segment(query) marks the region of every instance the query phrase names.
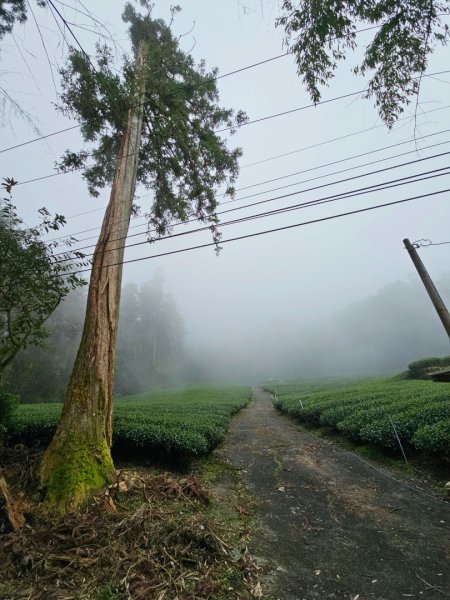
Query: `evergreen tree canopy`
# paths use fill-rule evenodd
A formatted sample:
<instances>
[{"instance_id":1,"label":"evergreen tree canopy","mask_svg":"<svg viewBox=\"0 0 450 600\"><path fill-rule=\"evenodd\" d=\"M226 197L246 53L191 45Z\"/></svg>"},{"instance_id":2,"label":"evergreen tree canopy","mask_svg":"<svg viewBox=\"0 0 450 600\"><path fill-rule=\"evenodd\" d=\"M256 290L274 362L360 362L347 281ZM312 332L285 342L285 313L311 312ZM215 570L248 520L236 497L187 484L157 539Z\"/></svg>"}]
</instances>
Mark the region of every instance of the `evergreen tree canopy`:
<instances>
[{"instance_id":1,"label":"evergreen tree canopy","mask_svg":"<svg viewBox=\"0 0 450 600\"><path fill-rule=\"evenodd\" d=\"M216 191L221 186L226 194L233 194L232 185L237 175L240 149L228 150L224 141L215 131L221 127L236 127L246 119L245 114L219 107L216 82L217 70L207 71L204 62L196 65L192 57L181 50L177 39L163 20L152 18L150 12L142 17L131 4L127 4L123 15L124 21L128 23L134 56L125 58L123 73L119 75L113 70L113 54L106 45L98 46L95 66L88 56L76 49L71 49L67 65L62 71L62 90L60 111L80 121L83 138L94 145L94 151L67 152L58 166L63 169L81 168L91 194L97 196L99 188L110 184L113 178L128 109L136 104L137 93L145 84L144 115L137 182L153 191L153 204L147 216L159 236L166 232L174 218L183 221L193 217L209 222L215 232ZM145 45L146 61L137 77L134 62L141 43Z\"/></svg>"},{"instance_id":2,"label":"evergreen tree canopy","mask_svg":"<svg viewBox=\"0 0 450 600\"><path fill-rule=\"evenodd\" d=\"M356 74L372 73L365 93L365 97L373 97L382 120L391 127L412 99L419 94L421 78L427 67L429 57L437 44L446 44L449 33L448 25L443 23L442 17L450 13L449 0L405 0L401 2L394 0L349 0L344 2L333 0L283 0L281 14L276 23L285 29L285 44L295 56L298 70L313 101L318 102L321 97L319 88L333 78L338 62L346 58L348 50L353 50L357 47L356 32L367 24L378 28L371 42L366 48L362 62L352 70Z\"/></svg>"},{"instance_id":3,"label":"evergreen tree canopy","mask_svg":"<svg viewBox=\"0 0 450 600\"><path fill-rule=\"evenodd\" d=\"M23 23L27 20L27 10L30 4L25 0L0 0L0 40L6 34L11 33L16 22ZM37 5L44 8L46 4L45 0L36 0Z\"/></svg>"}]
</instances>

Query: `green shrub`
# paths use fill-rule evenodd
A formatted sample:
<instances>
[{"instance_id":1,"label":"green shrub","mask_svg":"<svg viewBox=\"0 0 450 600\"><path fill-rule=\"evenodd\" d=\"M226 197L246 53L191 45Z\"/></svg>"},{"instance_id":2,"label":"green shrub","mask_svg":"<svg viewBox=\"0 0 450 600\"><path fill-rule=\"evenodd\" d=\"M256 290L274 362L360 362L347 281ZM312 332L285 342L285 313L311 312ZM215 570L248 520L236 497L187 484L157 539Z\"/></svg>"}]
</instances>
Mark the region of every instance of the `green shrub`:
<instances>
[{"instance_id":1,"label":"green shrub","mask_svg":"<svg viewBox=\"0 0 450 600\"><path fill-rule=\"evenodd\" d=\"M393 428L393 424L402 443L410 445L414 445L414 436L417 430L428 425L439 423L446 419L450 418L450 403L448 399L441 399L437 398L426 404L414 402L409 406L405 405L397 407L391 405L385 415L381 415L367 423L361 429L361 435L366 441L390 448L396 448L398 443ZM431 450L431 446L429 442L428 447L423 449Z\"/></svg>"},{"instance_id":2,"label":"green shrub","mask_svg":"<svg viewBox=\"0 0 450 600\"><path fill-rule=\"evenodd\" d=\"M446 356L444 357L429 357L413 362L408 365L407 378L410 379L423 379L427 378L427 375L432 372L448 366L450 366L450 356Z\"/></svg>"},{"instance_id":3,"label":"green shrub","mask_svg":"<svg viewBox=\"0 0 450 600\"><path fill-rule=\"evenodd\" d=\"M416 431L413 437L413 442L416 447L420 449L442 454L448 458L450 457L450 418L430 424L425 425Z\"/></svg>"},{"instance_id":4,"label":"green shrub","mask_svg":"<svg viewBox=\"0 0 450 600\"><path fill-rule=\"evenodd\" d=\"M0 445L2 445L7 438L9 429L14 425L14 421L17 411L19 400L17 396L10 394L0 385Z\"/></svg>"},{"instance_id":5,"label":"green shrub","mask_svg":"<svg viewBox=\"0 0 450 600\"><path fill-rule=\"evenodd\" d=\"M113 417L113 452L122 457L137 455L150 458L187 457L206 455L225 437L229 427L231 416L249 402L250 390L246 387L215 388L207 387L200 387L183 390L174 390L149 394L142 394L123 398L114 402ZM61 404L35 404L20 406L12 440L33 446L37 444L45 446L50 442L56 428L61 409Z\"/></svg>"},{"instance_id":6,"label":"green shrub","mask_svg":"<svg viewBox=\"0 0 450 600\"><path fill-rule=\"evenodd\" d=\"M393 429L394 424L402 444L421 450L450 454L450 387L448 383L437 383L429 381L404 381L397 379L386 379L369 381L352 385L320 388L318 385L316 393L311 393L311 384L305 387L301 385L278 386L275 404L276 408L309 423L331 427L340 433L357 442L370 443L392 450L398 448L398 442ZM428 362L436 359L425 359L419 362L419 367L427 368ZM439 360L447 361L448 357Z\"/></svg>"}]
</instances>

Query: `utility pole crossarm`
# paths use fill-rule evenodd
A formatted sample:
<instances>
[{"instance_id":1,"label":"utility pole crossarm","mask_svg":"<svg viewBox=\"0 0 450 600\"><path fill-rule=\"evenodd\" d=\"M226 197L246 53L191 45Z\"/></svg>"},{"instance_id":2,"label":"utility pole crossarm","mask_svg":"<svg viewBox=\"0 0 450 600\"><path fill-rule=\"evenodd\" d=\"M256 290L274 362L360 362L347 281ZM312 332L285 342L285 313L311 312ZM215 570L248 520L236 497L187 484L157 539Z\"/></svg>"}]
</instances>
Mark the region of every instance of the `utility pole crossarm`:
<instances>
[{"instance_id":1,"label":"utility pole crossarm","mask_svg":"<svg viewBox=\"0 0 450 600\"><path fill-rule=\"evenodd\" d=\"M433 282L419 256L415 248L409 239L404 239L403 242L405 247L409 254L428 293L430 298L447 333L450 339L450 315L444 303Z\"/></svg>"}]
</instances>

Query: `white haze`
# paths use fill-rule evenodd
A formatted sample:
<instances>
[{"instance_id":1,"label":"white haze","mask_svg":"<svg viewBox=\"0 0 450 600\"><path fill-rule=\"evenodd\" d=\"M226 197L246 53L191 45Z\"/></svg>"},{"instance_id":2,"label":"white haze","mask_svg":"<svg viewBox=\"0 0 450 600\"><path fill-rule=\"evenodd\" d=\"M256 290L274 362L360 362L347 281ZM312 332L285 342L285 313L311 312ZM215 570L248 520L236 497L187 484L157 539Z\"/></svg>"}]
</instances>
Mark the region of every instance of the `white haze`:
<instances>
[{"instance_id":1,"label":"white haze","mask_svg":"<svg viewBox=\"0 0 450 600\"><path fill-rule=\"evenodd\" d=\"M391 207L225 244L218 258L211 247L125 265L124 283L149 281L159 268L184 320L186 332L187 377L255 381L271 377L296 378L303 376L394 372L406 367L407 361L427 355L449 353L447 337L402 245L402 238L428 238L436 242L449 241L450 206L448 193ZM237 192L237 198L261 191L265 194L224 206L221 210L279 195L271 188L320 176L324 178L287 189L286 193L449 150L449 144L427 150L424 146L449 140L448 126L450 110L447 106L450 75L424 79L415 128L415 105L408 107L406 117L390 133L384 127L254 166L245 165L380 125L372 101L357 99L341 100L242 128L229 142L244 148L239 188L300 171L310 171L284 180ZM174 24L178 34L194 29L182 39L183 49L191 50L195 58L224 73L282 53L282 32L273 28L278 9L277 2L193 0L180 2L183 11ZM252 119L311 104L289 56L219 81L222 105L245 110ZM10 38L3 41L1 58L5 84L38 120L44 134L74 124L54 112L55 92L32 19L14 32L39 84L38 90ZM223 228L224 239L307 221L450 187L448 176L248 223ZM108 195L106 190L99 199L90 199L79 174L71 174L18 187L13 198L26 222L36 222L36 209L43 205L69 216L105 206ZM0 175L23 181L53 172L53 164L66 148L77 149L83 145L76 131L0 155ZM222 220L253 214L274 206L283 206L448 165L447 155L417 164L222 216ZM442 297L450 304L448 277L450 245L428 247L419 251L433 278L441 282ZM128 249L126 261L210 242L209 234L201 233ZM349 73L358 56L343 63L331 88L323 91L324 100L364 88L365 82ZM119 21L123 3L95 0L89 7L108 23L122 45L128 47L124 25ZM27 124L11 116L12 129L6 122L1 130L0 149L34 137ZM75 233L99 226L102 210L68 219L67 233ZM449 48L439 48L431 59L428 72L444 71L449 65ZM329 177L332 172L416 149L416 153ZM408 144L325 168L318 166L408 140ZM51 60L61 65L64 49L58 43L58 33L48 32ZM79 30L79 40L92 52L96 37ZM168 17L168 3L156 2L156 15ZM49 14L36 12L43 26L54 30ZM140 201L145 212L152 202L148 196ZM435 137L414 142L413 138L435 133ZM360 34L359 39L364 46L369 34ZM94 235L96 231L78 235L79 239Z\"/></svg>"}]
</instances>

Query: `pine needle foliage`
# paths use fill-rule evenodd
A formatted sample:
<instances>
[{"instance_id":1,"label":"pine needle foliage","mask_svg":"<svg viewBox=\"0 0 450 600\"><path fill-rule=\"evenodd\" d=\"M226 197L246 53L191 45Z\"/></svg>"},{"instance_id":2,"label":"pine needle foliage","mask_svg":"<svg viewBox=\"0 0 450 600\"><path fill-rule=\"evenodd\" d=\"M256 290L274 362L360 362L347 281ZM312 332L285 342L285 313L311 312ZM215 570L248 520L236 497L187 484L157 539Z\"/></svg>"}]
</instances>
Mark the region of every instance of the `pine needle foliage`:
<instances>
[{"instance_id":1,"label":"pine needle foliage","mask_svg":"<svg viewBox=\"0 0 450 600\"><path fill-rule=\"evenodd\" d=\"M357 30L369 26L375 26L377 32L365 49L362 62L353 68L354 74L371 75L365 94L365 98L374 98L377 109L384 123L391 128L405 108L419 94L422 75L426 70L430 56L438 45L446 45L449 35L449 28L442 18L450 13L449 0L407 0L400 2L393 0L349 0L343 2L339 0L284 0L277 23L285 32L285 42L289 50L294 54L298 70L313 101L317 103L321 99L320 87L327 84L333 78L339 62L345 59L348 53L357 47Z\"/></svg>"},{"instance_id":2,"label":"pine needle foliage","mask_svg":"<svg viewBox=\"0 0 450 600\"><path fill-rule=\"evenodd\" d=\"M6 34L11 33L16 23L25 23L27 19L27 10L30 4L25 0L0 0L0 41ZM36 4L40 7L44 8L46 4L45 0L36 0Z\"/></svg>"},{"instance_id":3,"label":"pine needle foliage","mask_svg":"<svg viewBox=\"0 0 450 600\"><path fill-rule=\"evenodd\" d=\"M229 150L224 140L214 131L221 127L237 127L247 119L243 113L220 107L216 82L217 70L208 71L204 62L197 65L191 56L183 51L169 26L162 19L153 19L150 11L142 16L131 4L127 4L123 14L124 21L128 23L133 55L124 58L124 68L119 75L113 69L113 53L106 45L98 46L94 65L89 57L75 48L70 51L67 65L61 71L62 79L61 112L78 120L85 140L95 146L93 152L67 152L58 166L62 169L81 168L90 193L96 197L100 189L111 183L119 153L119 145L129 109L136 106L137 91L145 82L144 115L137 182L153 192L153 204L147 214L150 226L160 235L167 231L173 219L184 221L192 217L211 223L212 229L216 233L216 192L220 188L230 195L234 192L233 185L238 173L238 160L241 154L241 149ZM134 62L141 42L145 44L147 57L143 71L136 76Z\"/></svg>"}]
</instances>

